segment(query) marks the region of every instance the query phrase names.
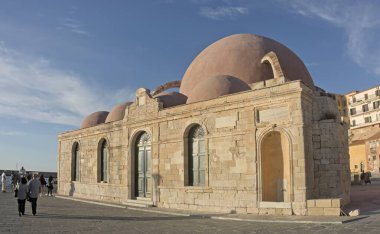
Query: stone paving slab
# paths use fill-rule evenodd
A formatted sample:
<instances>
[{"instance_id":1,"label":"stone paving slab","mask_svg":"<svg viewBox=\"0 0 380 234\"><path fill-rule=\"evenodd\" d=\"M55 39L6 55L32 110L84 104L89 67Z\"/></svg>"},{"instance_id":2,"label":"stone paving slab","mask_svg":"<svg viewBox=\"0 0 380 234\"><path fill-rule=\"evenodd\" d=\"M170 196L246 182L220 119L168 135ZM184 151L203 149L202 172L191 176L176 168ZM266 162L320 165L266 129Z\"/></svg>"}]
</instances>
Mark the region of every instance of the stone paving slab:
<instances>
[{"instance_id":1,"label":"stone paving slab","mask_svg":"<svg viewBox=\"0 0 380 234\"><path fill-rule=\"evenodd\" d=\"M87 203L53 197L42 197L38 199L38 203L37 216L32 216L29 202L26 207L26 215L22 217L18 217L16 199L9 193L0 193L0 233L108 233L198 233L309 233L379 233L380 227L380 213L373 213L364 219L338 225L334 224L320 223L289 223L247 222L243 222L235 220L222 220L210 218L203 214L199 216L191 214L187 216L181 215L148 212L144 210L137 210L129 207L125 208L114 207ZM239 215L228 214L227 217L232 217L239 218ZM220 213L217 217L223 217ZM167 210L161 210L162 213Z\"/></svg>"}]
</instances>

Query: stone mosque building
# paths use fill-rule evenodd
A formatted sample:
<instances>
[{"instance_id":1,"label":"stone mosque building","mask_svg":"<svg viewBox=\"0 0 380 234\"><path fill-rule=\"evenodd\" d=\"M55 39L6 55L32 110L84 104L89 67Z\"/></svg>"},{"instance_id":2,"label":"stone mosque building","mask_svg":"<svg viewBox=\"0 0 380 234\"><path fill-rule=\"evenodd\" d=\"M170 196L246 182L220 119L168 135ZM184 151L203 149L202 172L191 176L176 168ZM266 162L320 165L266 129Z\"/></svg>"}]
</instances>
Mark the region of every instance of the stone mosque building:
<instances>
[{"instance_id":1,"label":"stone mosque building","mask_svg":"<svg viewBox=\"0 0 380 234\"><path fill-rule=\"evenodd\" d=\"M135 99L116 105L110 112L102 111L92 113L83 120L80 129L59 134L58 164L59 194L79 198L130 205L154 206L166 208L214 212L227 212L287 215L339 215L341 206L349 202L350 184L347 127L341 121L335 101L323 89L316 87L305 65L295 53L277 41L261 36L246 34L237 34L219 40L207 47L193 60L181 80L167 83L151 91L142 87L137 90ZM171 88L179 88L179 92L167 92Z\"/></svg>"}]
</instances>

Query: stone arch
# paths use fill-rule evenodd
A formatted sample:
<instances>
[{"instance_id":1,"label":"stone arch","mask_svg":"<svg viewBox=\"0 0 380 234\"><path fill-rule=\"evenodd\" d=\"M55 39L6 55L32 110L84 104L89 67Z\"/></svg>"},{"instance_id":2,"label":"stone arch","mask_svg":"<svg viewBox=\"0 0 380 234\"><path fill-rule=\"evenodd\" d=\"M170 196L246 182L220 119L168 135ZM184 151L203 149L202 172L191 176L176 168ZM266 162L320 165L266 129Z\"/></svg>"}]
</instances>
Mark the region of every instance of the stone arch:
<instances>
[{"instance_id":1,"label":"stone arch","mask_svg":"<svg viewBox=\"0 0 380 234\"><path fill-rule=\"evenodd\" d=\"M130 192L129 198L136 199L137 197L152 198L152 153L151 155L152 147L152 134L146 129L141 129L133 132L130 142L130 173L129 188ZM145 143L143 142L145 139Z\"/></svg>"},{"instance_id":2,"label":"stone arch","mask_svg":"<svg viewBox=\"0 0 380 234\"><path fill-rule=\"evenodd\" d=\"M263 132L258 138L258 192L259 196L258 197L260 202L292 202L294 194L293 190L292 153L292 139L290 134L283 129L274 126L274 127Z\"/></svg>"},{"instance_id":3,"label":"stone arch","mask_svg":"<svg viewBox=\"0 0 380 234\"><path fill-rule=\"evenodd\" d=\"M282 69L278 58L276 54L272 51L268 52L270 53L265 54L261 60L261 63L270 65L271 69L273 73L273 78L276 79L283 77L284 77L284 74Z\"/></svg>"},{"instance_id":4,"label":"stone arch","mask_svg":"<svg viewBox=\"0 0 380 234\"><path fill-rule=\"evenodd\" d=\"M158 94L168 89L173 88L180 88L181 82L181 80L178 80L174 81L168 82L155 88L152 92L151 95L153 96Z\"/></svg>"}]
</instances>

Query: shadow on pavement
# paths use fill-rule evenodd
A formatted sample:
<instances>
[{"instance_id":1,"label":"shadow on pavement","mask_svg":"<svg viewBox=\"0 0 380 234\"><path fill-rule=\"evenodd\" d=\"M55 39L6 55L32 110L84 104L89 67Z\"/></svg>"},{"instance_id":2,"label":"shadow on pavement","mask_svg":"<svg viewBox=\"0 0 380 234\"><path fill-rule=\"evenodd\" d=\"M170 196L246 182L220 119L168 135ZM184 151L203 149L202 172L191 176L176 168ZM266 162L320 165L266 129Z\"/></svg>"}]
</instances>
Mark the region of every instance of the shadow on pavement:
<instances>
[{"instance_id":1,"label":"shadow on pavement","mask_svg":"<svg viewBox=\"0 0 380 234\"><path fill-rule=\"evenodd\" d=\"M163 221L175 220L204 219L204 217L192 216L181 216L149 217L135 217L137 216L131 217L109 216L105 217L105 216L75 215L71 215L51 214L40 213L36 215L38 216L29 216L35 218L50 219L54 219L75 220L90 220L111 221L152 221L165 220Z\"/></svg>"},{"instance_id":2,"label":"shadow on pavement","mask_svg":"<svg viewBox=\"0 0 380 234\"><path fill-rule=\"evenodd\" d=\"M380 180L372 180L372 184L364 185L351 185L351 202L342 208L346 211L347 212L357 209L361 210L360 211L360 215L371 215L380 214Z\"/></svg>"}]
</instances>

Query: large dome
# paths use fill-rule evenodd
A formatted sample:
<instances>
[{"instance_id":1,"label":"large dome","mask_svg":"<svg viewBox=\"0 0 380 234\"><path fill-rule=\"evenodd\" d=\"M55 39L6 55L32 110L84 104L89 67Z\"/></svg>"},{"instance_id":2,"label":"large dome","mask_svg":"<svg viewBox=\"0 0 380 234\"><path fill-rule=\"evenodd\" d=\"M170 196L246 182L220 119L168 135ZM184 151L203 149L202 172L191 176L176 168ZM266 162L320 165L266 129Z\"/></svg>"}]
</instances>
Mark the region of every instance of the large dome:
<instances>
[{"instance_id":1,"label":"large dome","mask_svg":"<svg viewBox=\"0 0 380 234\"><path fill-rule=\"evenodd\" d=\"M105 123L121 120L124 118L125 112L126 107L132 104L132 102L124 102L126 103L119 104L114 107L113 108L106 118Z\"/></svg>"},{"instance_id":2,"label":"large dome","mask_svg":"<svg viewBox=\"0 0 380 234\"><path fill-rule=\"evenodd\" d=\"M91 127L96 125L104 123L109 113L110 112L104 111L99 111L91 114L84 119L80 126L80 129Z\"/></svg>"},{"instance_id":3,"label":"large dome","mask_svg":"<svg viewBox=\"0 0 380 234\"><path fill-rule=\"evenodd\" d=\"M308 87L314 87L312 79L305 65L298 57L298 56L285 46L271 39L265 37L249 34L238 34L226 37L212 44L202 51L193 61L188 68L184 75L181 83L180 92L190 97L193 89L201 82L206 79L220 75L228 75L233 76L248 84L274 78L265 65L261 63L261 59L268 53L272 51L276 54L286 79L291 80L302 80Z\"/></svg>"},{"instance_id":4,"label":"large dome","mask_svg":"<svg viewBox=\"0 0 380 234\"><path fill-rule=\"evenodd\" d=\"M191 103L196 102L210 100L221 96L235 93L250 90L249 85L235 77L224 75L218 75L220 76L215 76L205 79L195 86L190 95L188 96L187 103Z\"/></svg>"},{"instance_id":5,"label":"large dome","mask_svg":"<svg viewBox=\"0 0 380 234\"><path fill-rule=\"evenodd\" d=\"M187 97L183 94L176 92L162 92L152 97L158 99L163 103L163 107L166 108L175 106L179 105L184 104L186 103Z\"/></svg>"}]
</instances>

